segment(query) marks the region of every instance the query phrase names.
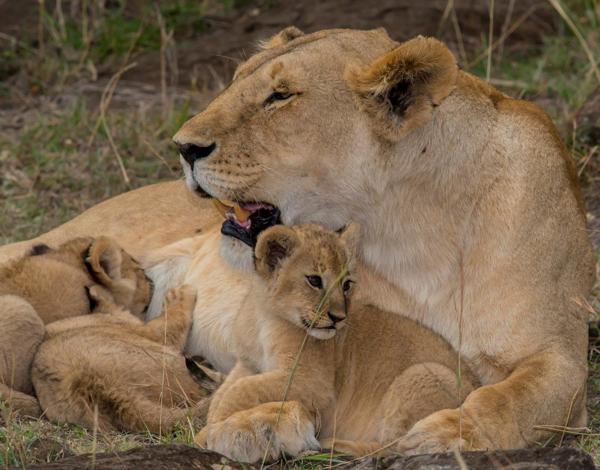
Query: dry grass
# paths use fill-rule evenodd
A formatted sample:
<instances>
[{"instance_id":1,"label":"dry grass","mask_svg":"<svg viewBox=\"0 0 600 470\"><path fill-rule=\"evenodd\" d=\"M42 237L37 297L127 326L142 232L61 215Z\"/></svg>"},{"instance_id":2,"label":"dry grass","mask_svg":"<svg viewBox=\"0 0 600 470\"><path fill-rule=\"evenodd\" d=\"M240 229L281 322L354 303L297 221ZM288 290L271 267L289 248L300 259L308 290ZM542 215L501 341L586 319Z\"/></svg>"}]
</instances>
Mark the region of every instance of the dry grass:
<instances>
[{"instance_id":1,"label":"dry grass","mask_svg":"<svg viewBox=\"0 0 600 470\"><path fill-rule=\"evenodd\" d=\"M133 188L179 176L180 168L169 138L188 116L202 107L212 94L172 88L178 69L172 53L175 43L174 29L187 31L202 27L202 12L197 2L173 0L160 3L160 10L151 7L139 20L123 19L102 6L105 2L74 2L85 12L78 22L69 21L71 12L46 11L41 15L37 44L20 42L14 38L0 36L3 52L0 64L0 79L11 75L11 79L0 83L0 244L32 237L64 222L99 201ZM572 127L575 112L598 84L596 67L600 49L600 5L594 0L552 1L552 5L562 10L565 25L558 35L546 38L544 44L508 55L503 52L503 40L517 20L493 19L503 25L503 36L495 38L488 32L488 45L476 54L459 47L462 66L486 78L511 95L535 100L551 114L577 160L582 183L586 189L588 201L600 200L593 184L600 174L599 153L583 130ZM44 421L23 421L7 415L4 410L4 424L0 424L0 466L22 465L36 461L55 460L66 453L124 450L136 446L168 441L191 442L190 429L182 429L167 437L116 433L98 436L97 442L90 433L76 426L56 426ZM590 375L588 386L589 429L579 435L567 436L567 444L577 446L591 453L600 466L600 342L590 345ZM161 56L162 81L157 86L133 84L118 81L115 74L134 63L136 52L153 50ZM330 453L305 459L303 465L325 466L331 461ZM460 21L450 7L444 14L452 21L457 38L461 39ZM600 307L600 286L591 304L597 313ZM230 7L235 2L222 0L223 7Z\"/></svg>"}]
</instances>

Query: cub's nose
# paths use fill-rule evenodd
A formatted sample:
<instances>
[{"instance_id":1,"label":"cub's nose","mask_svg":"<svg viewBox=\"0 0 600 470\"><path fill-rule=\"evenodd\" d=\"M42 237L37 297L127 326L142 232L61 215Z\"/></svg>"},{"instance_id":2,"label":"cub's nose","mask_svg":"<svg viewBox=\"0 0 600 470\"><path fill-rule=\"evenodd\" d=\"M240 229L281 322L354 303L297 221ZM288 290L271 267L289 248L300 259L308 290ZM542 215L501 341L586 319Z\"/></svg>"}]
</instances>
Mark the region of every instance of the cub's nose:
<instances>
[{"instance_id":1,"label":"cub's nose","mask_svg":"<svg viewBox=\"0 0 600 470\"><path fill-rule=\"evenodd\" d=\"M188 164L193 168L195 161L208 157L216 148L216 143L214 142L206 146L204 146L188 143L183 144L177 143L178 148L180 153Z\"/></svg>"},{"instance_id":2,"label":"cub's nose","mask_svg":"<svg viewBox=\"0 0 600 470\"><path fill-rule=\"evenodd\" d=\"M330 320L334 323L340 322L341 321L345 319L345 315L341 314L334 314L333 312L329 311L328 310L327 314Z\"/></svg>"}]
</instances>

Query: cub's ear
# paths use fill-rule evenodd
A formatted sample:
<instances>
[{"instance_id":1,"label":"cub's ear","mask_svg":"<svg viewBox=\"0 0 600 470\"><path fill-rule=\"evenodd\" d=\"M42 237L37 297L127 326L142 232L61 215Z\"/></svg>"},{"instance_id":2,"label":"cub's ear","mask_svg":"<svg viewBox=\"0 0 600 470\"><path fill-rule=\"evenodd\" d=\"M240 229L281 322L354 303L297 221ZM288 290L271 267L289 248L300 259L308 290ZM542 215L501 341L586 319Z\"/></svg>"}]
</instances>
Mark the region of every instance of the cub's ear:
<instances>
[{"instance_id":1,"label":"cub's ear","mask_svg":"<svg viewBox=\"0 0 600 470\"><path fill-rule=\"evenodd\" d=\"M261 42L259 45L262 50L271 49L283 45L305 34L301 30L294 26L289 26L273 36L269 39Z\"/></svg>"},{"instance_id":2,"label":"cub's ear","mask_svg":"<svg viewBox=\"0 0 600 470\"><path fill-rule=\"evenodd\" d=\"M255 264L257 272L266 278L270 277L284 259L288 258L299 245L300 241L293 229L280 225L269 228L260 234L255 249Z\"/></svg>"},{"instance_id":3,"label":"cub's ear","mask_svg":"<svg viewBox=\"0 0 600 470\"><path fill-rule=\"evenodd\" d=\"M392 141L397 141L414 129L422 126L430 120L433 107L438 106L455 87L458 73L458 68L455 57L443 43L435 39L420 36L402 44L375 60L371 65L364 68L350 68L346 73L346 80L350 88L355 94L359 107L369 114L375 121L372 125L383 137Z\"/></svg>"},{"instance_id":4,"label":"cub's ear","mask_svg":"<svg viewBox=\"0 0 600 470\"><path fill-rule=\"evenodd\" d=\"M107 237L100 237L91 242L86 259L86 264L92 276L104 285L110 285L114 282L120 280L122 275L122 252L120 246L113 240Z\"/></svg>"},{"instance_id":5,"label":"cub's ear","mask_svg":"<svg viewBox=\"0 0 600 470\"><path fill-rule=\"evenodd\" d=\"M346 248L351 264L356 258L358 253L358 249L360 241L361 231L361 225L355 222L351 222L343 228L340 232L340 240Z\"/></svg>"}]
</instances>

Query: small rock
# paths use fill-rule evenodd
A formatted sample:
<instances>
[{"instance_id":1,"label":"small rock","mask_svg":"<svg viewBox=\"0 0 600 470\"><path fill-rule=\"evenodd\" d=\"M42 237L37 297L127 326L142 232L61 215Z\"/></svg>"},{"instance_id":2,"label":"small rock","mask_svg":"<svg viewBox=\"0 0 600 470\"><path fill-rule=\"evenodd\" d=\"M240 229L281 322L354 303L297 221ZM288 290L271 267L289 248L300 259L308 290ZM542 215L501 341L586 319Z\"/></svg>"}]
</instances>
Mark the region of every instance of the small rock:
<instances>
[{"instance_id":1,"label":"small rock","mask_svg":"<svg viewBox=\"0 0 600 470\"><path fill-rule=\"evenodd\" d=\"M73 454L70 449L58 441L51 438L41 437L32 441L28 447L28 452L32 462L39 463L49 463L67 457L72 456Z\"/></svg>"}]
</instances>

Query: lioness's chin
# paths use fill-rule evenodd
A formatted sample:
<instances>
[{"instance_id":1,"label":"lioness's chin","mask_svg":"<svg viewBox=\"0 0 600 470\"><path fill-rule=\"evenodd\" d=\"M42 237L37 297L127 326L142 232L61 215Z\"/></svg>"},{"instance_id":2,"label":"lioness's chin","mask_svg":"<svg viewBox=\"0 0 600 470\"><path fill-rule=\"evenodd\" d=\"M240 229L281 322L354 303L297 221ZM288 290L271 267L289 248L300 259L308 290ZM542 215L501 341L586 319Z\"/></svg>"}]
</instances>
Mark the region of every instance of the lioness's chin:
<instances>
[{"instance_id":1,"label":"lioness's chin","mask_svg":"<svg viewBox=\"0 0 600 470\"><path fill-rule=\"evenodd\" d=\"M253 249L242 241L228 236L222 236L220 244L220 253L223 259L236 269L245 272L254 272L254 268Z\"/></svg>"}]
</instances>

